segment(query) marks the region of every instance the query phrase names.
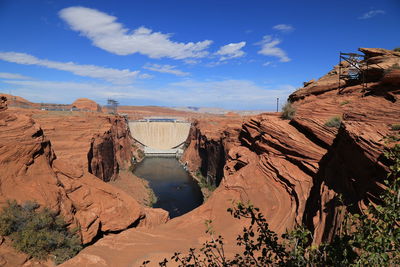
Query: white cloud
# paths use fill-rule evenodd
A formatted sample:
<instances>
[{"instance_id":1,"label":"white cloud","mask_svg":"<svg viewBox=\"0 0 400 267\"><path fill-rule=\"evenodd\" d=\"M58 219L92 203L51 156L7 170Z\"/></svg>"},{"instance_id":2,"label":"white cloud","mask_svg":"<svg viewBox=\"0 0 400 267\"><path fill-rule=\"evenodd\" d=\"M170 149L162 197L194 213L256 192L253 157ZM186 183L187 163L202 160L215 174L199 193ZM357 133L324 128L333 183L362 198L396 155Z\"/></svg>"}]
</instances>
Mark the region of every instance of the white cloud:
<instances>
[{"instance_id":1,"label":"white cloud","mask_svg":"<svg viewBox=\"0 0 400 267\"><path fill-rule=\"evenodd\" d=\"M162 73L167 73L179 76L185 76L190 75L190 73L181 71L182 70L176 69L176 66L168 65L151 64L147 64L142 68L149 70Z\"/></svg>"},{"instance_id":2,"label":"white cloud","mask_svg":"<svg viewBox=\"0 0 400 267\"><path fill-rule=\"evenodd\" d=\"M264 66L268 66L272 64L272 62L270 61L268 61L262 64Z\"/></svg>"},{"instance_id":3,"label":"white cloud","mask_svg":"<svg viewBox=\"0 0 400 267\"><path fill-rule=\"evenodd\" d=\"M190 65L198 64L202 61L198 60L190 59L186 59L185 58L184 63Z\"/></svg>"},{"instance_id":4,"label":"white cloud","mask_svg":"<svg viewBox=\"0 0 400 267\"><path fill-rule=\"evenodd\" d=\"M274 110L276 106L276 98L279 97L282 101L287 98L289 94L295 90L294 86L288 85L276 86L274 90L268 87L258 85L251 81L247 80L234 80L209 81L186 80L181 82L171 83L162 88L146 88L129 85L110 85L99 83L84 83L68 82L16 80L5 80L0 83L0 91L2 88L2 83L7 85L2 89L12 90L13 94L25 97L34 102L41 102L72 103L76 98L83 97L88 97L100 103L104 102L107 98L111 97L129 102L133 105L139 103L143 105L188 106L211 107L216 107L228 109L245 109L254 110L259 109L270 110Z\"/></svg>"},{"instance_id":5,"label":"white cloud","mask_svg":"<svg viewBox=\"0 0 400 267\"><path fill-rule=\"evenodd\" d=\"M245 52L241 50L246 44L246 42L242 41L243 42L235 43L231 43L227 45L220 47L220 49L214 54L222 56L221 57L220 60L227 60L229 59L241 57L245 55Z\"/></svg>"},{"instance_id":6,"label":"white cloud","mask_svg":"<svg viewBox=\"0 0 400 267\"><path fill-rule=\"evenodd\" d=\"M0 72L0 78L5 79L23 79L21 80L27 79L31 79L31 78L20 74L10 73L8 73Z\"/></svg>"},{"instance_id":7,"label":"white cloud","mask_svg":"<svg viewBox=\"0 0 400 267\"><path fill-rule=\"evenodd\" d=\"M26 65L35 65L70 72L76 75L88 77L102 79L114 83L130 83L139 73L139 71L131 71L128 69L118 70L120 69L106 68L102 67L93 65L81 65L71 62L62 62L52 61L45 59L40 59L31 55L25 53L9 52L0 52L0 60Z\"/></svg>"},{"instance_id":8,"label":"white cloud","mask_svg":"<svg viewBox=\"0 0 400 267\"><path fill-rule=\"evenodd\" d=\"M290 25L286 24L280 24L273 26L273 29L278 30L284 32L289 32L294 30L294 27Z\"/></svg>"},{"instance_id":9,"label":"white cloud","mask_svg":"<svg viewBox=\"0 0 400 267\"><path fill-rule=\"evenodd\" d=\"M262 55L278 57L279 58L281 62L289 62L291 59L288 57L286 52L282 49L276 46L280 44L282 40L272 38L272 36L268 35L267 35L263 37L263 40L256 44L261 45L261 50L257 52Z\"/></svg>"},{"instance_id":10,"label":"white cloud","mask_svg":"<svg viewBox=\"0 0 400 267\"><path fill-rule=\"evenodd\" d=\"M373 10L369 11L365 13L357 19L369 19L376 16L377 15L382 14L382 15L386 13L384 10Z\"/></svg>"},{"instance_id":11,"label":"white cloud","mask_svg":"<svg viewBox=\"0 0 400 267\"><path fill-rule=\"evenodd\" d=\"M154 78L154 75L149 74L145 73L141 74L138 76L138 78L143 79L149 79Z\"/></svg>"},{"instance_id":12,"label":"white cloud","mask_svg":"<svg viewBox=\"0 0 400 267\"><path fill-rule=\"evenodd\" d=\"M94 9L76 6L63 9L59 12L60 17L66 21L70 26L72 30L80 32L84 36L90 39L94 45L111 53L119 55L127 55L137 53L149 56L151 58L158 58L167 57L175 59L196 58L205 57L208 53L206 50L213 41L207 40L199 42L191 42L185 43L175 42L170 40L171 34L166 34L159 32L154 32L150 29L145 27L140 27L132 31L126 28L121 24L116 22L117 18Z\"/></svg>"}]
</instances>

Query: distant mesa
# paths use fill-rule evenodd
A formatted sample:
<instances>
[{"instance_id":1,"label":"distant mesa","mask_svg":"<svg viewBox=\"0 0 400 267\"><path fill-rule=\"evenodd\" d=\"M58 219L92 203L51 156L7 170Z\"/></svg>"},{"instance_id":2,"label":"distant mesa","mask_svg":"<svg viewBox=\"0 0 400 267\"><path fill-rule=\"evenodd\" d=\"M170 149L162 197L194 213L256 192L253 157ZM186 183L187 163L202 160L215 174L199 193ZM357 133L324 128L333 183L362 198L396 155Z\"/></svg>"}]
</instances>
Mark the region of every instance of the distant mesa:
<instances>
[{"instance_id":1,"label":"distant mesa","mask_svg":"<svg viewBox=\"0 0 400 267\"><path fill-rule=\"evenodd\" d=\"M71 104L72 108L73 109L84 110L88 111L101 112L101 106L94 101L90 99L86 98L80 98Z\"/></svg>"},{"instance_id":2,"label":"distant mesa","mask_svg":"<svg viewBox=\"0 0 400 267\"><path fill-rule=\"evenodd\" d=\"M28 108L30 107L34 107L35 105L35 104L31 102L26 99L19 96L10 95L10 94L1 93L1 95L7 98L7 104L10 106L19 106Z\"/></svg>"},{"instance_id":3,"label":"distant mesa","mask_svg":"<svg viewBox=\"0 0 400 267\"><path fill-rule=\"evenodd\" d=\"M7 103L9 107L13 107L29 109L37 109L53 111L85 111L98 112L102 112L101 106L94 101L90 99L86 98L79 98L71 104L67 104L41 103L35 103L28 100L19 96L10 95L10 94L1 93L1 95L7 98Z\"/></svg>"}]
</instances>

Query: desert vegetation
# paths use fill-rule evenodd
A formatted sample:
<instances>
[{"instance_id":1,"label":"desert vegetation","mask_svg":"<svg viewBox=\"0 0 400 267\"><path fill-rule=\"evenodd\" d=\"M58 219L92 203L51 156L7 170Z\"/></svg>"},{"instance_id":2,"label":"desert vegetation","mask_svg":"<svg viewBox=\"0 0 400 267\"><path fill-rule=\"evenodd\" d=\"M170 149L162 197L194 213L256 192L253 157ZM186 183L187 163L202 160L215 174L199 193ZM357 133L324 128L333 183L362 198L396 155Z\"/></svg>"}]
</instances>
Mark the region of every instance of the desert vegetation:
<instances>
[{"instance_id":1,"label":"desert vegetation","mask_svg":"<svg viewBox=\"0 0 400 267\"><path fill-rule=\"evenodd\" d=\"M281 117L282 119L289 120L293 119L295 115L296 111L296 110L293 106L291 102L288 101L282 108Z\"/></svg>"},{"instance_id":2,"label":"desert vegetation","mask_svg":"<svg viewBox=\"0 0 400 267\"><path fill-rule=\"evenodd\" d=\"M400 130L400 124L392 124L391 126L391 130L395 131Z\"/></svg>"},{"instance_id":3,"label":"desert vegetation","mask_svg":"<svg viewBox=\"0 0 400 267\"><path fill-rule=\"evenodd\" d=\"M342 101L340 104L340 106L343 106L348 104L351 102L348 100L344 100L346 101Z\"/></svg>"},{"instance_id":4,"label":"desert vegetation","mask_svg":"<svg viewBox=\"0 0 400 267\"><path fill-rule=\"evenodd\" d=\"M210 184L207 180L207 178L203 176L200 170L197 170L195 174L196 177L200 188L206 188L208 191L213 192L216 188L217 187L213 184Z\"/></svg>"},{"instance_id":5,"label":"desert vegetation","mask_svg":"<svg viewBox=\"0 0 400 267\"><path fill-rule=\"evenodd\" d=\"M31 257L40 260L45 260L52 258L57 265L73 257L82 249L80 238L74 231L69 231L65 222L59 215L46 208L40 209L40 206L35 202L26 202L20 205L15 201L9 201L0 214L0 235L9 237L12 241L12 243L16 250L25 253Z\"/></svg>"},{"instance_id":6,"label":"desert vegetation","mask_svg":"<svg viewBox=\"0 0 400 267\"><path fill-rule=\"evenodd\" d=\"M235 207L227 210L235 219L248 219L250 223L237 238L237 244L244 250L230 258L226 256L224 249L224 240L222 236L215 237L211 226L207 230L212 239L204 243L198 252L192 247L186 255L176 252L169 260L165 259L158 266L166 266L170 260L176 262L181 266L277 266L399 266L400 260L400 148L398 144L384 153L385 157L394 164L390 166L390 171L385 181L386 187L379 199L379 204L369 203L368 207L364 212L355 214L346 213L341 229L330 243L314 244L312 233L303 226L297 226L294 230L283 235L280 240L275 232L271 231L265 218L259 210L250 204L237 203ZM337 198L345 210L340 194ZM146 266L151 261L145 261L141 266Z\"/></svg>"},{"instance_id":7,"label":"desert vegetation","mask_svg":"<svg viewBox=\"0 0 400 267\"><path fill-rule=\"evenodd\" d=\"M393 70L400 70L400 65L397 63L394 64L385 70L385 73L388 73L392 71Z\"/></svg>"},{"instance_id":8,"label":"desert vegetation","mask_svg":"<svg viewBox=\"0 0 400 267\"><path fill-rule=\"evenodd\" d=\"M341 122L342 120L340 116L333 116L335 117L331 117L324 125L328 127L335 128L339 128L341 124Z\"/></svg>"}]
</instances>

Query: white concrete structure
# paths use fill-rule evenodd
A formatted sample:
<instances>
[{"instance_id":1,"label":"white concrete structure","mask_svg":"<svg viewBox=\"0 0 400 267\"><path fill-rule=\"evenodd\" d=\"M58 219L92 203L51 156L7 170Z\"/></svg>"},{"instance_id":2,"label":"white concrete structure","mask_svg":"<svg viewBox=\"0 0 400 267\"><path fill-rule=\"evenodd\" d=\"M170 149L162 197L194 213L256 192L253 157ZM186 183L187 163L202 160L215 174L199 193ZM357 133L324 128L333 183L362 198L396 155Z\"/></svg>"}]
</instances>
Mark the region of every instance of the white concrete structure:
<instances>
[{"instance_id":1,"label":"white concrete structure","mask_svg":"<svg viewBox=\"0 0 400 267\"><path fill-rule=\"evenodd\" d=\"M180 121L169 119L149 119L147 120L133 121L129 122L130 130L133 138L145 146L145 154L151 154L153 153L160 154L164 153L169 154L176 154L178 147L182 145L186 140L189 134L191 124L188 122Z\"/></svg>"}]
</instances>

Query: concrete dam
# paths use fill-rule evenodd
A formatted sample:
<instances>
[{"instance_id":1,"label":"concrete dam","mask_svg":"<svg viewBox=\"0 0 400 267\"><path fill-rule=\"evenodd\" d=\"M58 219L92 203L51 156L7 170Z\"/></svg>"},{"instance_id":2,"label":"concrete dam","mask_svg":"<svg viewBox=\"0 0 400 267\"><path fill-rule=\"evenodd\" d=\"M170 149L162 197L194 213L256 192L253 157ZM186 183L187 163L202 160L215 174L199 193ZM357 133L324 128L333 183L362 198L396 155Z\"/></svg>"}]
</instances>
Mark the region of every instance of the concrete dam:
<instances>
[{"instance_id":1,"label":"concrete dam","mask_svg":"<svg viewBox=\"0 0 400 267\"><path fill-rule=\"evenodd\" d=\"M176 154L186 140L189 134L191 123L182 120L161 118L156 119L152 118L150 119L146 119L134 121L130 121L129 124L130 130L133 138L140 143L145 146L145 154Z\"/></svg>"}]
</instances>

